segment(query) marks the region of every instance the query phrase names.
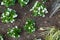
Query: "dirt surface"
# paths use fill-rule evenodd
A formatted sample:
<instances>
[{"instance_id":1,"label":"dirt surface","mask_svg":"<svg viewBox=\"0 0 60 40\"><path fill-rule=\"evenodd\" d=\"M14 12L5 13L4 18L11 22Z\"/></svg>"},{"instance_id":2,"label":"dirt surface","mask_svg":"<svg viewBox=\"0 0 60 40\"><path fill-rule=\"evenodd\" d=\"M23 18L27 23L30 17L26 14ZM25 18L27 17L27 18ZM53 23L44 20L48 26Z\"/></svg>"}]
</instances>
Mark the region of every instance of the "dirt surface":
<instances>
[{"instance_id":1,"label":"dirt surface","mask_svg":"<svg viewBox=\"0 0 60 40\"><path fill-rule=\"evenodd\" d=\"M32 12L29 12L29 11L34 4L36 0L31 0L27 6L22 8L17 2L16 5L15 5L9 8L16 10L16 11L18 15L18 17L17 17L15 22L11 24L12 23L5 24L1 22L1 17L0 20L0 33L4 35L4 40L33 40L35 38L41 38L44 36L41 37L40 33L41 33L38 29L41 27L46 27L55 26L60 28L60 11L59 11L55 14L54 14L52 18L49 18L51 9L51 6L53 2L52 0L47 1L45 4L49 12L50 13L46 14L46 18L45 16L44 18L39 16L40 17L35 17L31 16L32 14ZM36 21L36 26L37 30L32 34L28 34L24 31L26 30L23 30L23 27L25 23L26 19L26 18L30 18ZM7 29L10 28L14 27L15 25L22 29L21 36L20 38L16 39L9 37L6 35ZM2 13L6 7L4 6L0 6L0 17ZM39 1L41 0L37 0ZM44 39L45 38L43 38L43 39Z\"/></svg>"}]
</instances>

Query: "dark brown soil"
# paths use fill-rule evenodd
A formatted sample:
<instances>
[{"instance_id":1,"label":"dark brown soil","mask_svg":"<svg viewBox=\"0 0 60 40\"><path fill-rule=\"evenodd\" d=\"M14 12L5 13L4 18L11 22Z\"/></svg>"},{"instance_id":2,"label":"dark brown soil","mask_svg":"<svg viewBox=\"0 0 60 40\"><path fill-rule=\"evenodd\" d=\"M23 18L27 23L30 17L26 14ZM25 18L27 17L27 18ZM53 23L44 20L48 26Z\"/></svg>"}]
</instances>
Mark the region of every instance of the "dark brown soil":
<instances>
[{"instance_id":1,"label":"dark brown soil","mask_svg":"<svg viewBox=\"0 0 60 40\"><path fill-rule=\"evenodd\" d=\"M36 0L31 0L31 2L29 2L29 4L25 7L22 8L17 2L16 5L9 8L15 9L13 10L17 10L16 11L18 15L18 16L15 22L11 24L12 23L5 24L1 22L1 17L0 20L0 33L4 35L4 40L33 40L35 38L41 38L44 37L40 35L41 31L38 30L40 27L46 27L55 26L59 28L60 28L60 12L59 11L55 14L54 15L52 18L49 18L51 9L51 6L53 2L52 0L47 1L45 4L46 5L49 12L49 13L45 15L47 16L43 18L39 16L40 17L35 17L31 16L32 14L32 12L29 12L29 11L35 2ZM27 34L23 28L24 24L25 24L26 18L30 18L36 21L36 28L38 29L32 34ZM20 38L16 39L9 37L6 35L7 29L10 28L14 27L15 25L22 29L21 36ZM0 17L2 13L6 7L4 6L0 6ZM39 1L41 0L38 0ZM44 39L45 38L43 38L43 39Z\"/></svg>"}]
</instances>

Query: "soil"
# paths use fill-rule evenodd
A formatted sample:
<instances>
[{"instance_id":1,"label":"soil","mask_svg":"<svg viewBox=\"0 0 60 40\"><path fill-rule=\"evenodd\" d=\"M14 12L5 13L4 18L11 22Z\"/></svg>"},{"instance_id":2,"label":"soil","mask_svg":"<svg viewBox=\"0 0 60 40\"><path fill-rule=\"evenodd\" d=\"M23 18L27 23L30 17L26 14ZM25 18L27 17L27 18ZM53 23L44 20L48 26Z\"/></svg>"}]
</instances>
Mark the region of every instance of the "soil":
<instances>
[{"instance_id":1,"label":"soil","mask_svg":"<svg viewBox=\"0 0 60 40\"><path fill-rule=\"evenodd\" d=\"M21 7L20 4L16 3L14 6L8 7L15 10L16 10L16 11L18 15L18 17L17 17L15 22L11 24L12 23L5 24L1 22L1 17L0 20L0 34L3 34L4 36L4 40L33 40L35 38L42 38L42 40L44 40L44 36L42 36L40 35L41 31L38 29L41 27L49 27L54 26L58 28L60 28L60 11L56 12L56 14L54 14L52 18L49 18L49 17L51 13L50 12L52 8L51 7L51 6L53 2L52 0L47 1L45 4L49 12L50 13L46 14L46 18L45 16L44 18L39 16L37 17L30 16L32 15L32 12L29 11L34 4L36 0L31 0L28 5L24 6L26 7ZM26 18L30 18L36 21L36 28L37 28L35 32L32 34L25 33L27 32L24 30L23 29L24 23L25 25ZM8 28L11 28L15 26L17 26L22 29L21 36L21 37L17 39L9 37L8 37L6 33ZM0 6L0 17L6 7L4 6ZM37 0L39 1L41 0Z\"/></svg>"}]
</instances>

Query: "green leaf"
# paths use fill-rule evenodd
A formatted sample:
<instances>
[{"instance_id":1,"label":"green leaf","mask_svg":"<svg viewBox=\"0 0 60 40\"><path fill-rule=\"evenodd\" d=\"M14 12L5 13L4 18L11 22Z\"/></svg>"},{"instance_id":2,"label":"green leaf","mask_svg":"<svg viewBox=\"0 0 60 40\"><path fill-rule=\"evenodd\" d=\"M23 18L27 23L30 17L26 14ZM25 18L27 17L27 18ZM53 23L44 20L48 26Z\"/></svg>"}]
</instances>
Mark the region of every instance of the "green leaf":
<instances>
[{"instance_id":1,"label":"green leaf","mask_svg":"<svg viewBox=\"0 0 60 40\"><path fill-rule=\"evenodd\" d=\"M3 1L3 5L6 5L4 6L9 7L16 4L15 3L16 0L2 0L1 5Z\"/></svg>"},{"instance_id":2,"label":"green leaf","mask_svg":"<svg viewBox=\"0 0 60 40\"><path fill-rule=\"evenodd\" d=\"M21 29L19 29L16 25L15 27L11 28L8 29L8 33L7 31L8 36L15 38L21 37L20 36Z\"/></svg>"},{"instance_id":3,"label":"green leaf","mask_svg":"<svg viewBox=\"0 0 60 40\"><path fill-rule=\"evenodd\" d=\"M27 19L25 24L24 29L25 30L29 33L33 33L35 30L35 22L33 20L29 19Z\"/></svg>"},{"instance_id":4,"label":"green leaf","mask_svg":"<svg viewBox=\"0 0 60 40\"><path fill-rule=\"evenodd\" d=\"M4 12L3 14L2 12L1 19L3 23L13 23L14 22L16 17L17 17L16 11L9 8L7 8Z\"/></svg>"},{"instance_id":5,"label":"green leaf","mask_svg":"<svg viewBox=\"0 0 60 40\"><path fill-rule=\"evenodd\" d=\"M40 16L45 17L45 14L48 13L48 12L45 5L37 1L36 1L34 5L30 10L31 12L32 10L32 15L35 16Z\"/></svg>"},{"instance_id":6,"label":"green leaf","mask_svg":"<svg viewBox=\"0 0 60 40\"><path fill-rule=\"evenodd\" d=\"M21 6L22 7L26 6L28 4L29 0L18 0L18 2Z\"/></svg>"}]
</instances>

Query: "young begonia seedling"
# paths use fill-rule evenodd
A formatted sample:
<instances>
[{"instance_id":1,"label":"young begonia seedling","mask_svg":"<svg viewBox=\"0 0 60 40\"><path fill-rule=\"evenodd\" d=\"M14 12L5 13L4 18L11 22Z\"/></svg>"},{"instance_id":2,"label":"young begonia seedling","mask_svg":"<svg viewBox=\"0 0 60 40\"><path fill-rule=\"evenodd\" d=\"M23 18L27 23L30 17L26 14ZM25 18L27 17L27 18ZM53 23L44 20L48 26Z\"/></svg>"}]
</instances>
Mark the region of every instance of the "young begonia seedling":
<instances>
[{"instance_id":1,"label":"young begonia seedling","mask_svg":"<svg viewBox=\"0 0 60 40\"><path fill-rule=\"evenodd\" d=\"M18 0L18 2L22 7L26 6L29 2L29 0Z\"/></svg>"},{"instance_id":2,"label":"young begonia seedling","mask_svg":"<svg viewBox=\"0 0 60 40\"><path fill-rule=\"evenodd\" d=\"M11 28L8 29L8 33L7 31L8 36L15 38L21 37L20 36L21 29L19 29L16 25L15 27Z\"/></svg>"},{"instance_id":3,"label":"young begonia seedling","mask_svg":"<svg viewBox=\"0 0 60 40\"><path fill-rule=\"evenodd\" d=\"M33 20L29 19L27 19L25 24L24 29L25 30L29 33L33 33L35 30L35 22Z\"/></svg>"},{"instance_id":4,"label":"young begonia seedling","mask_svg":"<svg viewBox=\"0 0 60 40\"><path fill-rule=\"evenodd\" d=\"M16 11L9 8L7 8L2 14L1 19L3 23L13 23L14 22L16 17L17 17Z\"/></svg>"},{"instance_id":5,"label":"young begonia seedling","mask_svg":"<svg viewBox=\"0 0 60 40\"><path fill-rule=\"evenodd\" d=\"M5 5L7 7L14 5L15 5L15 1L17 0L2 0L1 5Z\"/></svg>"},{"instance_id":6,"label":"young begonia seedling","mask_svg":"<svg viewBox=\"0 0 60 40\"><path fill-rule=\"evenodd\" d=\"M45 5L37 1L36 1L33 7L31 7L33 8L29 10L33 12L32 14L34 15L32 16L40 16L45 17L45 14L48 13L48 12Z\"/></svg>"}]
</instances>

